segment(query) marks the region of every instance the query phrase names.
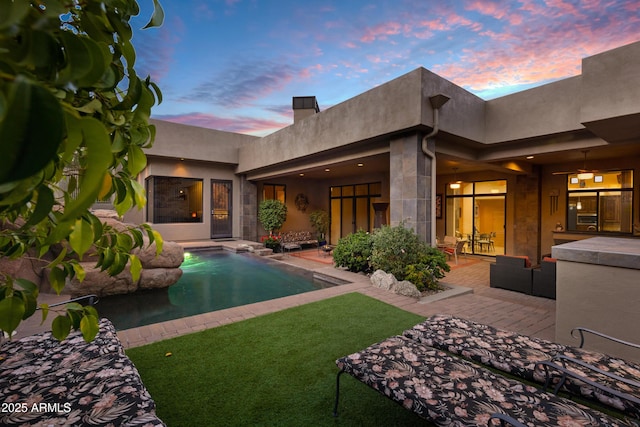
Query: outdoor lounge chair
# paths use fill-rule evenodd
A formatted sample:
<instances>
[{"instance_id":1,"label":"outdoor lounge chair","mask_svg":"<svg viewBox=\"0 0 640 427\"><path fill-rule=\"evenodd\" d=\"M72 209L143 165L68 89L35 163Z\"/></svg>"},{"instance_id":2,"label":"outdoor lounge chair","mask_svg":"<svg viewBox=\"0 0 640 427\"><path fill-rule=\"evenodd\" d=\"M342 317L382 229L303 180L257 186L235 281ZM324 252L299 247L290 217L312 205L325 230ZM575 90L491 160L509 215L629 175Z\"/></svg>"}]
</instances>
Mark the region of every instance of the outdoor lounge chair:
<instances>
[{"instance_id":1,"label":"outdoor lounge chair","mask_svg":"<svg viewBox=\"0 0 640 427\"><path fill-rule=\"evenodd\" d=\"M404 335L420 342L425 345L441 349L518 377L547 386L553 385L556 392L561 389L582 397L616 409L636 418L640 418L640 365L619 358L580 348L555 343L455 317L442 315L436 315L404 332ZM580 347L584 344L584 332L593 333L611 339L615 339L591 330L580 328L575 331L581 335ZM636 344L615 340L623 344L639 348Z\"/></svg>"},{"instance_id":2,"label":"outdoor lounge chair","mask_svg":"<svg viewBox=\"0 0 640 427\"><path fill-rule=\"evenodd\" d=\"M515 380L507 378L461 358L427 346L407 336L394 336L336 361L340 371L337 376L334 416L338 415L340 376L345 372L425 419L439 426L456 426L489 425L493 418L519 427L524 425L537 426L577 425L586 426L639 426L635 420L619 419Z\"/></svg>"},{"instance_id":3,"label":"outdoor lounge chair","mask_svg":"<svg viewBox=\"0 0 640 427\"><path fill-rule=\"evenodd\" d=\"M0 403L15 403L10 407L17 410L0 412L0 425L129 425L162 426L166 425L156 416L154 402L144 385L135 366L126 355L112 323L106 319L100 319L99 332L93 341L86 343L80 331L74 331L61 343L48 332L29 336L3 343L0 349Z\"/></svg>"}]
</instances>

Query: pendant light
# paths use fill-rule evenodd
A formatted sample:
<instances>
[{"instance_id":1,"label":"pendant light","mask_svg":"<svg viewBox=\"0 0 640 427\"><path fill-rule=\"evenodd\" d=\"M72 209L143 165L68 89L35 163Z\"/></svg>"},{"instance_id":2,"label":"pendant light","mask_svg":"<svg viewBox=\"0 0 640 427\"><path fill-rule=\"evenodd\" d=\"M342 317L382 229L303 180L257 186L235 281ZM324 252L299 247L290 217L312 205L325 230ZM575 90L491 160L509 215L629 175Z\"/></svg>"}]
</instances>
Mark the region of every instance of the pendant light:
<instances>
[{"instance_id":1,"label":"pendant light","mask_svg":"<svg viewBox=\"0 0 640 427\"><path fill-rule=\"evenodd\" d=\"M461 185L461 181L458 181L456 178L456 173L458 168L453 168L454 174L454 181L449 184L449 188L454 190L456 189L460 189Z\"/></svg>"}]
</instances>

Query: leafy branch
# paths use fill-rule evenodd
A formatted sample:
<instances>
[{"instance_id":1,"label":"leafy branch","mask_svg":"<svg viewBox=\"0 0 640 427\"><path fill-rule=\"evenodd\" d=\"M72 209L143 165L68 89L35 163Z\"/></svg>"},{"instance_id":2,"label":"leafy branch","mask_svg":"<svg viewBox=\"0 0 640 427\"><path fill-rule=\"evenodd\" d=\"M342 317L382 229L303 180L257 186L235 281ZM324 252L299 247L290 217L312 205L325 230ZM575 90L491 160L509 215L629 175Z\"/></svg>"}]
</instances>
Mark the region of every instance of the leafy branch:
<instances>
[{"instance_id":1,"label":"leafy branch","mask_svg":"<svg viewBox=\"0 0 640 427\"><path fill-rule=\"evenodd\" d=\"M146 224L121 232L101 223L89 210L97 199L113 198L116 210L120 216L133 207L142 208L146 202L145 191L135 178L147 165L143 149L152 146L156 128L148 122L153 105L162 101L161 91L149 77L141 79L134 69L136 53L131 41L130 18L140 13L136 0L58 0L22 1L0 0L0 147L3 154L0 158L0 259L13 259L25 256L42 258L55 247L62 247L56 258L47 265L51 286L60 294L67 279L84 279L84 271L79 261L88 252L97 258L97 267L111 275L119 274L129 263L132 275L140 275L140 260L129 251L155 242L157 253L162 250L162 238ZM38 286L28 280L3 274L0 278L0 329L11 334L23 320L33 315L37 308ZM66 305L65 314L56 317L52 324L55 336L63 340L72 328L81 330L87 340L97 333L98 317L95 309L74 303ZM154 12L146 28L161 25L165 15L158 1L154 0ZM47 305L41 304L45 322Z\"/></svg>"}]
</instances>

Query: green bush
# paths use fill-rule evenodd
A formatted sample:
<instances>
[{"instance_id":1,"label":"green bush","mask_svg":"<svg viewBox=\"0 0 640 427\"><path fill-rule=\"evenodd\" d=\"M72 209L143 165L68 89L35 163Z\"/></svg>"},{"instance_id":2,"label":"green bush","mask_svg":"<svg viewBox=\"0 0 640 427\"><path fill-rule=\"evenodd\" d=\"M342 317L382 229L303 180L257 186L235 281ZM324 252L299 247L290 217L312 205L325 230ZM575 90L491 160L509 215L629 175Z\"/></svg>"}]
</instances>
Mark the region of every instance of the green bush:
<instances>
[{"instance_id":1,"label":"green bush","mask_svg":"<svg viewBox=\"0 0 640 427\"><path fill-rule=\"evenodd\" d=\"M437 249L424 244L425 250L421 255L418 263L414 264L410 264L406 266L405 275L405 280L409 281L415 285L419 291L442 289L438 283L439 279L443 278L446 272L450 271L450 268L446 261L446 255Z\"/></svg>"},{"instance_id":2,"label":"green bush","mask_svg":"<svg viewBox=\"0 0 640 427\"><path fill-rule=\"evenodd\" d=\"M370 270L369 261L372 251L372 240L371 235L363 230L358 231L340 239L336 247L333 252L333 259L336 266L345 267L350 271L355 272L366 272Z\"/></svg>"},{"instance_id":3,"label":"green bush","mask_svg":"<svg viewBox=\"0 0 640 427\"><path fill-rule=\"evenodd\" d=\"M337 266L346 267L353 272L366 272L379 269L392 274L398 281L407 280L413 283L420 291L440 289L438 282L450 269L447 263L445 254L421 241L412 229L408 229L401 224L394 227L384 226L371 235L362 230L340 239L333 253L334 262Z\"/></svg>"},{"instance_id":4,"label":"green bush","mask_svg":"<svg viewBox=\"0 0 640 427\"><path fill-rule=\"evenodd\" d=\"M397 280L405 280L406 270L407 265L418 264L422 258L422 254L426 252L427 245L420 241L418 237L412 229L407 229L401 223L399 226L391 227L386 225L376 230L373 236L373 249L371 259L371 266L373 270L382 270L395 276Z\"/></svg>"}]
</instances>

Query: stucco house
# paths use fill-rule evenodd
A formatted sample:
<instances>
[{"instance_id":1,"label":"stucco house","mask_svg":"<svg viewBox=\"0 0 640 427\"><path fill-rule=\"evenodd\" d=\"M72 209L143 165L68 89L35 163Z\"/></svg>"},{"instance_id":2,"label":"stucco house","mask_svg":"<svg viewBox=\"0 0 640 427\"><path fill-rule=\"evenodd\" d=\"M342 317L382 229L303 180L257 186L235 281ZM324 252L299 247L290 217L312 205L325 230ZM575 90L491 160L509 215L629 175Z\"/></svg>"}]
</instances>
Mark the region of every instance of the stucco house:
<instances>
[{"instance_id":1,"label":"stucco house","mask_svg":"<svg viewBox=\"0 0 640 427\"><path fill-rule=\"evenodd\" d=\"M558 242L600 235L635 237L640 223L640 175L634 171L640 166L640 41L583 59L580 75L496 99L486 101L422 67L321 112L315 97L293 97L294 123L268 136L257 137L158 121L156 142L148 152L148 165L139 178L147 189L147 208L127 214L127 221L149 222L169 240L240 238L255 241L264 233L257 220L258 203L265 198L282 198L289 208L284 230L311 230L308 213L321 208L330 213L331 223L328 239L332 243L358 229L372 230L379 223L397 224L403 222L427 242L451 235L468 240L468 251L481 254L517 254L540 260Z\"/></svg>"}]
</instances>

